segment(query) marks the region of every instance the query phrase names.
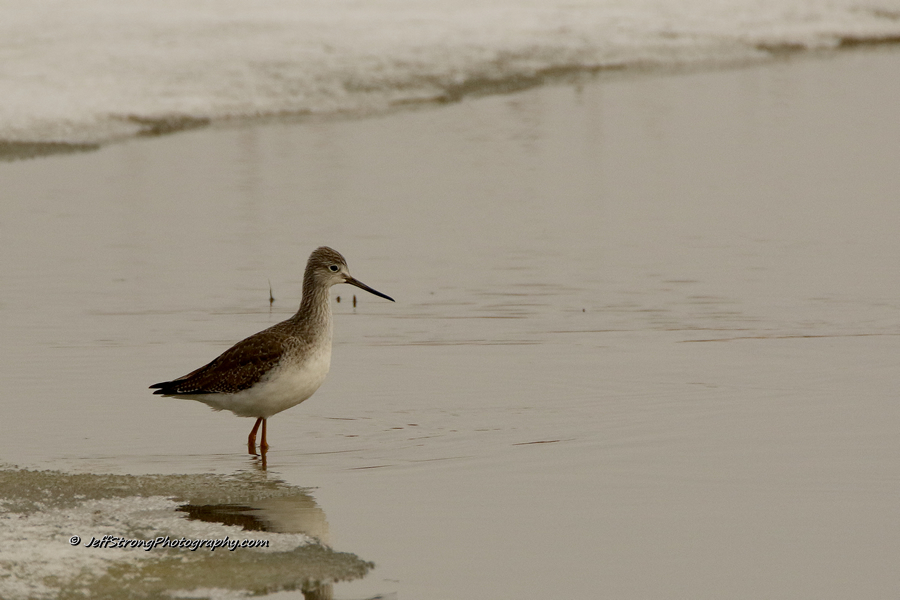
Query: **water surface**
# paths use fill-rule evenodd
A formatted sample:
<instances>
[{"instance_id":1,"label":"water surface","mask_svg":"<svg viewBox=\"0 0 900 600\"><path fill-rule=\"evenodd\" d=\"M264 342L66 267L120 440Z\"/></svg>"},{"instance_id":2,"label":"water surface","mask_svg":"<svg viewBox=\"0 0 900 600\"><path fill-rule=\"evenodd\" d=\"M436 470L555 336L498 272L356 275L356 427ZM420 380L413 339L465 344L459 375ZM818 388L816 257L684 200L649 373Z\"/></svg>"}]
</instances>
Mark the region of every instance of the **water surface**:
<instances>
[{"instance_id":1,"label":"water surface","mask_svg":"<svg viewBox=\"0 0 900 600\"><path fill-rule=\"evenodd\" d=\"M334 585L334 597L463 598L799 598L894 597L900 590L892 565L900 547L897 377L900 305L898 220L900 180L897 51L852 52L725 71L606 77L375 118L211 129L105 147L96 152L1 164L0 291L2 406L0 458L14 475L50 468L59 475L219 477L243 482L245 495L257 489L250 475L305 494L328 519L329 547L375 565L363 578ZM341 250L355 276L398 300L393 305L346 286L335 288L335 355L329 380L311 400L270 420L268 472L244 448L251 422L186 401L153 397L146 386L199 366L239 339L290 315L298 304L304 259L321 243ZM63 545L67 569L82 564L59 527L36 533L45 554ZM163 520L176 517L178 502L152 495ZM4 569L26 564L28 554L3 555ZM111 527L104 508L97 530Z\"/></svg>"}]
</instances>

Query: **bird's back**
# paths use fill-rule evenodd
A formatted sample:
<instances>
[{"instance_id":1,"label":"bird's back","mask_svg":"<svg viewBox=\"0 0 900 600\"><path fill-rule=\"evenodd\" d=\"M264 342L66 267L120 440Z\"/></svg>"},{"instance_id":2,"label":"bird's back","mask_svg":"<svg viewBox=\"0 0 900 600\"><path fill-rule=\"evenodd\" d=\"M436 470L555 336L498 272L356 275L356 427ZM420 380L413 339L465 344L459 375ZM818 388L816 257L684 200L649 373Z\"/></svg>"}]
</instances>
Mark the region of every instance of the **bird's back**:
<instances>
[{"instance_id":1,"label":"bird's back","mask_svg":"<svg viewBox=\"0 0 900 600\"><path fill-rule=\"evenodd\" d=\"M233 394L250 388L269 372L276 368L280 361L292 351L300 342L296 337L285 331L284 323L275 326L253 335L236 344L211 362L182 377L150 386L155 394L169 396L186 396L198 394Z\"/></svg>"}]
</instances>

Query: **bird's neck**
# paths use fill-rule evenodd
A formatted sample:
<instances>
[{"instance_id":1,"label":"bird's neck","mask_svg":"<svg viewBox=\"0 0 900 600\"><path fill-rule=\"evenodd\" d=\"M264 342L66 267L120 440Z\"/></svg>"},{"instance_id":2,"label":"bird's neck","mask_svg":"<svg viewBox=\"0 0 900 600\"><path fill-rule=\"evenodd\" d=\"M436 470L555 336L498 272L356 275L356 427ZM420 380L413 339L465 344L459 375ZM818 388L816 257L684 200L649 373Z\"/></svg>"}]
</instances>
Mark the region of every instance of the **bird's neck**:
<instances>
[{"instance_id":1,"label":"bird's neck","mask_svg":"<svg viewBox=\"0 0 900 600\"><path fill-rule=\"evenodd\" d=\"M330 287L317 285L308 278L305 277L300 307L292 319L296 321L302 321L310 329L324 332L330 330L331 320Z\"/></svg>"}]
</instances>

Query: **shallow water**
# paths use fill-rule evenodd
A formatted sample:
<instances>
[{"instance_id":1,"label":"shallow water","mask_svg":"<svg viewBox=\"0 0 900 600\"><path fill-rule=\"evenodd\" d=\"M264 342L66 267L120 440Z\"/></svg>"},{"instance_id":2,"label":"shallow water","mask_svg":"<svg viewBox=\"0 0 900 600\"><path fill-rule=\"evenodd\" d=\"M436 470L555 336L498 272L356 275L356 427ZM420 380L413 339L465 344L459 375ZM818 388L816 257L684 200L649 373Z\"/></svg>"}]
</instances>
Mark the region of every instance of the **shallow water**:
<instances>
[{"instance_id":1,"label":"shallow water","mask_svg":"<svg viewBox=\"0 0 900 600\"><path fill-rule=\"evenodd\" d=\"M892 566L900 548L896 378L900 284L897 278L900 174L900 123L896 118L899 53L890 50L846 53L727 71L608 77L371 119L210 129L107 147L96 152L0 165L0 281L2 412L0 462L85 475L181 475L201 487L211 475L239 481L248 495L270 479L282 490L302 490L327 524L330 548L376 564L363 578L333 585L336 598L692 597L697 598L893 597L900 591ZM349 287L336 287L334 360L328 381L311 400L270 420L268 472L242 446L252 422L185 401L154 398L146 386L196 368L239 339L292 314L297 304L304 259L320 243L344 253L354 276L397 299L394 305ZM67 544L64 513L35 533L48 556L56 539L67 551L60 573L85 563ZM158 518L171 525L177 502L152 496ZM99 509L98 532L112 529L113 504ZM34 558L24 552L0 559L9 571Z\"/></svg>"}]
</instances>

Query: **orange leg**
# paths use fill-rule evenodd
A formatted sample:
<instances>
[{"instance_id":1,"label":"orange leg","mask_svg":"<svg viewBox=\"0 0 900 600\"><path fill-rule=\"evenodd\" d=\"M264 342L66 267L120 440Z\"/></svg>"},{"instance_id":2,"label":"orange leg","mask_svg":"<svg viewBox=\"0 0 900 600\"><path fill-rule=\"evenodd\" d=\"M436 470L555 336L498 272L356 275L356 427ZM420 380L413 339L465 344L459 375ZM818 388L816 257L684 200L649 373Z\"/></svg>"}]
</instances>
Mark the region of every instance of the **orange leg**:
<instances>
[{"instance_id":1,"label":"orange leg","mask_svg":"<svg viewBox=\"0 0 900 600\"><path fill-rule=\"evenodd\" d=\"M270 447L267 443L266 438L267 420L262 418L262 436L260 445L260 449L263 453Z\"/></svg>"},{"instance_id":2,"label":"orange leg","mask_svg":"<svg viewBox=\"0 0 900 600\"><path fill-rule=\"evenodd\" d=\"M250 453L255 453L256 443L256 438L257 432L261 423L264 423L264 419L258 418L255 423L248 437L248 448L250 451ZM265 443L265 424L263 427L263 443Z\"/></svg>"}]
</instances>

